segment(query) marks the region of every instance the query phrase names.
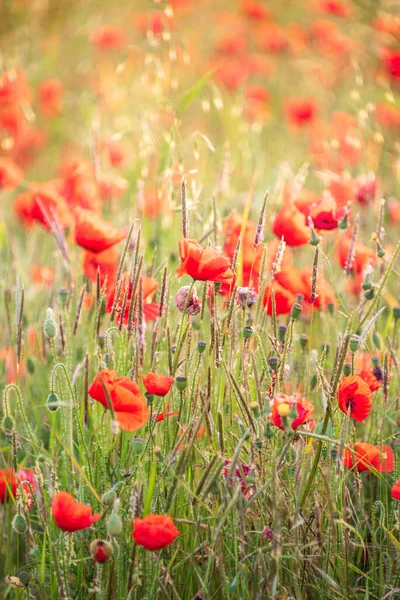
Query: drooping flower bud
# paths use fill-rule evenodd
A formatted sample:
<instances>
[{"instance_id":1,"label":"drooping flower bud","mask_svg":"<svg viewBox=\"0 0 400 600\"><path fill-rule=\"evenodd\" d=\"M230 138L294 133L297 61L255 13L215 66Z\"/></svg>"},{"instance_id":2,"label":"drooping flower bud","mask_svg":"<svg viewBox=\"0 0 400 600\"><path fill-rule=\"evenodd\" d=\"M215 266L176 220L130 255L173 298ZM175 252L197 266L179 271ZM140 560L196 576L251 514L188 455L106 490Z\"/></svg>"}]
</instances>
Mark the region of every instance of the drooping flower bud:
<instances>
[{"instance_id":1,"label":"drooping flower bud","mask_svg":"<svg viewBox=\"0 0 400 600\"><path fill-rule=\"evenodd\" d=\"M25 518L21 513L17 513L14 518L12 522L12 527L17 533L21 535L25 533L27 530L27 523Z\"/></svg>"},{"instance_id":2,"label":"drooping flower bud","mask_svg":"<svg viewBox=\"0 0 400 600\"><path fill-rule=\"evenodd\" d=\"M106 562L113 554L113 550L112 546L109 542L99 539L95 539L97 540L92 541L90 545L90 553L93 560L97 562L102 563Z\"/></svg>"},{"instance_id":3,"label":"drooping flower bud","mask_svg":"<svg viewBox=\"0 0 400 600\"><path fill-rule=\"evenodd\" d=\"M192 288L190 292L190 296L188 297L190 286L182 286L178 291L175 297L176 306L180 312L190 315L198 315L201 311L202 305L201 301L197 296L196 288Z\"/></svg>"},{"instance_id":4,"label":"drooping flower bud","mask_svg":"<svg viewBox=\"0 0 400 600\"><path fill-rule=\"evenodd\" d=\"M110 515L110 516L107 522L107 528L108 534L112 536L113 537L118 537L121 535L123 526L122 525L122 520L120 516L115 512Z\"/></svg>"}]
</instances>

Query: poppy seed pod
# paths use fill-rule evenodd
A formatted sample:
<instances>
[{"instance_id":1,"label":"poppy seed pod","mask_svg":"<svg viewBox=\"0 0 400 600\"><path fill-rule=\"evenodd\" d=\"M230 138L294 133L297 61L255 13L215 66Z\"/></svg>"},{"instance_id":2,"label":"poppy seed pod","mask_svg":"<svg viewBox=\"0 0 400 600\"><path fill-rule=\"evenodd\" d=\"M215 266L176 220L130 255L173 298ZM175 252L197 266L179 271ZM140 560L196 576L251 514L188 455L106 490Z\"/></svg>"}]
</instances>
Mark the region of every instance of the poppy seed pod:
<instances>
[{"instance_id":1,"label":"poppy seed pod","mask_svg":"<svg viewBox=\"0 0 400 600\"><path fill-rule=\"evenodd\" d=\"M178 376L177 378L176 376L175 382L176 386L179 391L183 391L187 386L187 378L183 376Z\"/></svg>"},{"instance_id":2,"label":"poppy seed pod","mask_svg":"<svg viewBox=\"0 0 400 600\"><path fill-rule=\"evenodd\" d=\"M109 542L99 539L95 539L97 540L92 541L90 545L90 554L93 560L97 562L102 563L106 562L113 554L113 550L112 546Z\"/></svg>"},{"instance_id":3,"label":"poppy seed pod","mask_svg":"<svg viewBox=\"0 0 400 600\"><path fill-rule=\"evenodd\" d=\"M202 305L201 300L197 297L197 293L195 288L190 289L190 286L182 286L178 291L175 297L175 303L177 308L181 313L186 312L184 313L193 316L199 314L201 311ZM190 295L188 298L189 292L190 291Z\"/></svg>"},{"instance_id":4,"label":"poppy seed pod","mask_svg":"<svg viewBox=\"0 0 400 600\"><path fill-rule=\"evenodd\" d=\"M102 496L102 503L106 506L112 506L114 503L116 498L116 494L114 489L112 488L104 493Z\"/></svg>"},{"instance_id":5,"label":"poppy seed pod","mask_svg":"<svg viewBox=\"0 0 400 600\"><path fill-rule=\"evenodd\" d=\"M204 341L199 341L197 347L199 354L202 354L204 351L206 347L206 342Z\"/></svg>"},{"instance_id":6,"label":"poppy seed pod","mask_svg":"<svg viewBox=\"0 0 400 600\"><path fill-rule=\"evenodd\" d=\"M349 348L351 353L355 353L358 349L360 344L360 338L357 336L351 336L349 344Z\"/></svg>"},{"instance_id":7,"label":"poppy seed pod","mask_svg":"<svg viewBox=\"0 0 400 600\"><path fill-rule=\"evenodd\" d=\"M68 302L69 296L69 292L67 289L63 288L61 288L58 293L60 303L65 306Z\"/></svg>"},{"instance_id":8,"label":"poppy seed pod","mask_svg":"<svg viewBox=\"0 0 400 600\"><path fill-rule=\"evenodd\" d=\"M291 312L291 316L293 320L296 320L300 315L303 309L302 308L301 304L297 303L294 303L292 306Z\"/></svg>"}]
</instances>

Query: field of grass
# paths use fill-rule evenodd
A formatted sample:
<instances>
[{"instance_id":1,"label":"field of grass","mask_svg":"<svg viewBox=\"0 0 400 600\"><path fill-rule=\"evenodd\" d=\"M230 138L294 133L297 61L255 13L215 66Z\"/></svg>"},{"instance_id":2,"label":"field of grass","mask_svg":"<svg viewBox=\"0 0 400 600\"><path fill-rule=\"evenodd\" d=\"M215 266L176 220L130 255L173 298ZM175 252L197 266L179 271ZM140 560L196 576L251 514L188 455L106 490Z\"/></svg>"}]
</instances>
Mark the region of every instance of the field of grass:
<instances>
[{"instance_id":1,"label":"field of grass","mask_svg":"<svg viewBox=\"0 0 400 600\"><path fill-rule=\"evenodd\" d=\"M98 0L5 0L0 3L0 427L0 598L83 600L265 600L379 600L400 598L400 26L399 3L393 0L140 0L129 2Z\"/></svg>"}]
</instances>

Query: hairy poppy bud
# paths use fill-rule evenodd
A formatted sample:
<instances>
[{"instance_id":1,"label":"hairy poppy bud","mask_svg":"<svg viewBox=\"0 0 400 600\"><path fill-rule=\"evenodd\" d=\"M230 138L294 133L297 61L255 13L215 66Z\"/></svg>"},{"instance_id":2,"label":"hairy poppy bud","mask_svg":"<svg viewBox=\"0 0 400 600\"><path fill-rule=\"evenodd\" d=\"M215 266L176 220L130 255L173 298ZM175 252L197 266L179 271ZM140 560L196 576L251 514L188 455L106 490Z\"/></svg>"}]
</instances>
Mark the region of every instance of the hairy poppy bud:
<instances>
[{"instance_id":1,"label":"hairy poppy bud","mask_svg":"<svg viewBox=\"0 0 400 600\"><path fill-rule=\"evenodd\" d=\"M6 415L3 420L2 425L2 429L6 432L12 431L12 430L14 426L14 420L12 416L10 415Z\"/></svg>"},{"instance_id":2,"label":"hairy poppy bud","mask_svg":"<svg viewBox=\"0 0 400 600\"><path fill-rule=\"evenodd\" d=\"M116 494L114 489L112 487L111 489L105 492L102 496L102 503L106 506L112 506L114 503L116 498Z\"/></svg>"},{"instance_id":3,"label":"hairy poppy bud","mask_svg":"<svg viewBox=\"0 0 400 600\"><path fill-rule=\"evenodd\" d=\"M95 539L97 540L92 541L90 545L90 553L93 560L97 562L102 563L106 562L113 554L113 550L112 546L109 542L99 539Z\"/></svg>"},{"instance_id":4,"label":"hairy poppy bud","mask_svg":"<svg viewBox=\"0 0 400 600\"><path fill-rule=\"evenodd\" d=\"M183 376L177 376L175 380L176 386L179 391L183 391L187 386L187 378Z\"/></svg>"},{"instance_id":5,"label":"hairy poppy bud","mask_svg":"<svg viewBox=\"0 0 400 600\"><path fill-rule=\"evenodd\" d=\"M121 535L122 531L122 520L120 516L116 513L112 513L109 518L107 522L107 528L108 534L112 536L113 537L118 537Z\"/></svg>"},{"instance_id":6,"label":"hairy poppy bud","mask_svg":"<svg viewBox=\"0 0 400 600\"><path fill-rule=\"evenodd\" d=\"M16 531L20 535L24 534L27 530L27 523L25 518L21 513L17 513L14 518L12 522L12 526L15 532Z\"/></svg>"},{"instance_id":7,"label":"hairy poppy bud","mask_svg":"<svg viewBox=\"0 0 400 600\"><path fill-rule=\"evenodd\" d=\"M279 341L284 342L286 335L287 327L283 325L282 325L278 327L278 335Z\"/></svg>"},{"instance_id":8,"label":"hairy poppy bud","mask_svg":"<svg viewBox=\"0 0 400 600\"><path fill-rule=\"evenodd\" d=\"M30 573L27 571L20 571L19 574L19 578L25 587L26 586L29 584L31 577L30 578Z\"/></svg>"},{"instance_id":9,"label":"hairy poppy bud","mask_svg":"<svg viewBox=\"0 0 400 600\"><path fill-rule=\"evenodd\" d=\"M312 228L311 231L311 237L309 243L314 246L318 246L321 241L321 239L316 233L314 228Z\"/></svg>"},{"instance_id":10,"label":"hairy poppy bud","mask_svg":"<svg viewBox=\"0 0 400 600\"><path fill-rule=\"evenodd\" d=\"M342 219L338 222L338 225L339 229L344 230L346 230L348 227L349 226L348 221L348 217L347 212Z\"/></svg>"},{"instance_id":11,"label":"hairy poppy bud","mask_svg":"<svg viewBox=\"0 0 400 600\"><path fill-rule=\"evenodd\" d=\"M246 309L246 305L249 308L254 305L258 298L258 294L253 290L247 287L239 287L237 290L237 300L242 309Z\"/></svg>"},{"instance_id":12,"label":"hairy poppy bud","mask_svg":"<svg viewBox=\"0 0 400 600\"><path fill-rule=\"evenodd\" d=\"M32 358L28 357L26 361L26 366L29 373L32 374L35 372L35 364Z\"/></svg>"},{"instance_id":13,"label":"hairy poppy bud","mask_svg":"<svg viewBox=\"0 0 400 600\"><path fill-rule=\"evenodd\" d=\"M192 288L190 292L190 296L188 297L190 286L182 286L178 291L175 297L176 306L180 312L190 315L198 315L201 311L202 305L201 301L197 296L196 288Z\"/></svg>"},{"instance_id":14,"label":"hairy poppy bud","mask_svg":"<svg viewBox=\"0 0 400 600\"><path fill-rule=\"evenodd\" d=\"M48 396L46 400L46 405L48 410L52 412L54 412L58 410L59 406L59 399L57 395L53 392L51 392Z\"/></svg>"},{"instance_id":15,"label":"hairy poppy bud","mask_svg":"<svg viewBox=\"0 0 400 600\"><path fill-rule=\"evenodd\" d=\"M49 339L53 339L56 337L57 331L57 325L54 319L53 318L53 312L51 308L47 309L46 319L44 323L43 330L45 334Z\"/></svg>"}]
</instances>

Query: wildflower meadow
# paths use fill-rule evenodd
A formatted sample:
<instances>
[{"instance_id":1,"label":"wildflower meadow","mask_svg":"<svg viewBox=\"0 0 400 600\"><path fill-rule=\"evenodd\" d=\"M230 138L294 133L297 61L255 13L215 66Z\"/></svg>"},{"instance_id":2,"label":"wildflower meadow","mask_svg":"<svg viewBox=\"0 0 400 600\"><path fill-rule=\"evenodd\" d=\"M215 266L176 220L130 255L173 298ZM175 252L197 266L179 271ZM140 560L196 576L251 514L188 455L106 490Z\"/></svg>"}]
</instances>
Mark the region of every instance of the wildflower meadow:
<instances>
[{"instance_id":1,"label":"wildflower meadow","mask_svg":"<svg viewBox=\"0 0 400 600\"><path fill-rule=\"evenodd\" d=\"M400 600L400 5L398 0L61 0L1 0L0 13L0 598L14 600Z\"/></svg>"}]
</instances>

